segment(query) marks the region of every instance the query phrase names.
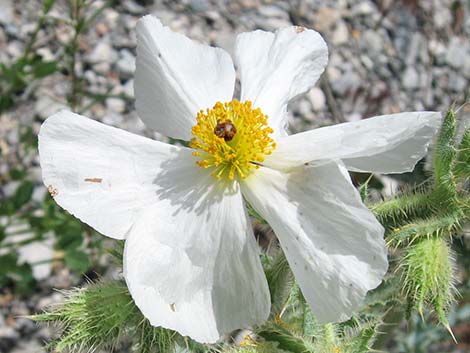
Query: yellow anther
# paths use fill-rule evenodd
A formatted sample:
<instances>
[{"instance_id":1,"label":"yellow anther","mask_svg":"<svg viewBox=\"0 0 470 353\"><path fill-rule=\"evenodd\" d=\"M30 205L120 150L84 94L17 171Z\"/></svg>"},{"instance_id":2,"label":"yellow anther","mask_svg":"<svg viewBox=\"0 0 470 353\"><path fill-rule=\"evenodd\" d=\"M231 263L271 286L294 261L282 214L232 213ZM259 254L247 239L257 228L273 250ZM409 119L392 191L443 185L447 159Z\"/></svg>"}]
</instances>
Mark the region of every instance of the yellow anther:
<instances>
[{"instance_id":1,"label":"yellow anther","mask_svg":"<svg viewBox=\"0 0 470 353\"><path fill-rule=\"evenodd\" d=\"M285 323L280 314L277 314L274 319L275 323L281 326L283 326Z\"/></svg>"},{"instance_id":2,"label":"yellow anther","mask_svg":"<svg viewBox=\"0 0 470 353\"><path fill-rule=\"evenodd\" d=\"M334 346L333 349L333 351L331 352L336 353L341 353L341 351L340 347L336 346Z\"/></svg>"},{"instance_id":3,"label":"yellow anther","mask_svg":"<svg viewBox=\"0 0 470 353\"><path fill-rule=\"evenodd\" d=\"M243 340L240 344L240 346L244 346L255 347L259 345L259 344L250 334L246 334L248 335L245 335Z\"/></svg>"},{"instance_id":4,"label":"yellow anther","mask_svg":"<svg viewBox=\"0 0 470 353\"><path fill-rule=\"evenodd\" d=\"M253 109L250 100L242 103L237 100L224 103L217 102L212 109L202 110L196 116L197 123L192 129L193 137L189 146L195 150L192 155L201 159L196 162L202 168L213 168L211 175L219 179L224 178L231 180L237 177L244 179L260 166L252 162L263 163L265 155L271 154L275 147L274 140L269 136L274 130L267 125L268 117L262 113L259 108Z\"/></svg>"}]
</instances>

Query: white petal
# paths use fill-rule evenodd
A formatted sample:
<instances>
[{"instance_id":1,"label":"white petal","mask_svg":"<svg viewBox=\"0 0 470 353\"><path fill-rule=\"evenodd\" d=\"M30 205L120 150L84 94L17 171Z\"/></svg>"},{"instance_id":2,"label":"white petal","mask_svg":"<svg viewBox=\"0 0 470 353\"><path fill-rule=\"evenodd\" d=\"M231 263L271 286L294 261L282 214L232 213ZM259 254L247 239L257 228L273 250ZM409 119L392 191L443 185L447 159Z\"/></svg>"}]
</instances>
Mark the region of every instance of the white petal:
<instances>
[{"instance_id":1,"label":"white petal","mask_svg":"<svg viewBox=\"0 0 470 353\"><path fill-rule=\"evenodd\" d=\"M300 27L289 27L278 30L275 34L259 30L238 35L235 48L237 65L240 71L241 81L241 100L251 100L255 107L260 107L264 114L269 115L269 125L275 129L277 134L285 134L288 101L295 97L308 91L315 83L323 72L328 60L328 50L326 44L318 32Z\"/></svg>"},{"instance_id":2,"label":"white petal","mask_svg":"<svg viewBox=\"0 0 470 353\"><path fill-rule=\"evenodd\" d=\"M312 130L276 139L277 146L273 154L267 157L264 163L268 167L284 170L296 167L305 163L333 159L342 160L349 170L364 172L391 173L399 173L412 171L417 162L425 156L429 144L439 128L442 115L438 112L406 112L397 114L387 115Z\"/></svg>"},{"instance_id":3,"label":"white petal","mask_svg":"<svg viewBox=\"0 0 470 353\"><path fill-rule=\"evenodd\" d=\"M222 335L237 329L264 322L268 317L270 308L269 291L259 258L258 248L243 204L243 200L238 185L231 190L221 190L218 185L210 185L215 179L207 174L205 170L194 166L194 157L189 165L176 160L174 165L169 165L169 171L158 176L158 183L162 189L158 194L160 199L136 223L126 240L124 259L124 274L131 294L136 304L153 325L172 329L203 343L215 343Z\"/></svg>"},{"instance_id":4,"label":"white petal","mask_svg":"<svg viewBox=\"0 0 470 353\"><path fill-rule=\"evenodd\" d=\"M62 111L47 119L42 126L39 135L39 152L44 182L58 204L72 214L105 235L114 238L123 239L141 211L156 199L154 179L161 170L164 162L179 152L180 148L155 141L108 126L67 111Z\"/></svg>"},{"instance_id":5,"label":"white petal","mask_svg":"<svg viewBox=\"0 0 470 353\"><path fill-rule=\"evenodd\" d=\"M158 19L149 15L142 18L137 24L137 53L135 83L136 109L142 120L150 127L165 135L180 139L189 140L191 136L191 128L195 123L196 113L202 109L211 108L218 100L223 102L232 100L235 78L235 74L232 61L228 53L221 49L199 44L180 34L172 32L168 27L164 27Z\"/></svg>"},{"instance_id":6,"label":"white petal","mask_svg":"<svg viewBox=\"0 0 470 353\"><path fill-rule=\"evenodd\" d=\"M301 167L289 174L262 167L242 184L243 193L256 210L269 222L278 238L305 297L320 322L343 321L350 317L352 312L359 307L367 291L379 285L388 267L386 247L383 237L384 230L371 213L362 203L359 194L353 186L345 169L333 162L317 167Z\"/></svg>"}]
</instances>

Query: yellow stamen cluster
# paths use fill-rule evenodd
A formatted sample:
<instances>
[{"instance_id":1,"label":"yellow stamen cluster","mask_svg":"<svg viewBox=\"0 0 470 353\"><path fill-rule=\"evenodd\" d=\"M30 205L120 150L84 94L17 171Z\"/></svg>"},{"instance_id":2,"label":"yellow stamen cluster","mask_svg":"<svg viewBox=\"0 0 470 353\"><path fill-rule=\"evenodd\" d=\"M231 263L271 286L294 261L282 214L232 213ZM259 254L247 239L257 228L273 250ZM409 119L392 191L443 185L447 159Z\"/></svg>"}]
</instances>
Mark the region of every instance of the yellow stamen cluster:
<instances>
[{"instance_id":1,"label":"yellow stamen cluster","mask_svg":"<svg viewBox=\"0 0 470 353\"><path fill-rule=\"evenodd\" d=\"M201 159L196 162L200 167L213 169L211 174L217 178L227 178L232 181L235 177L245 178L255 170L264 160L265 155L270 155L275 148L275 141L268 135L274 131L267 124L268 117L262 113L259 108L253 110L251 101L240 102L236 99L225 103L217 102L212 109L202 110L197 114L197 124L191 129L194 136L190 143L190 147L194 149L193 155ZM223 129L224 125L231 136L223 136Z\"/></svg>"}]
</instances>

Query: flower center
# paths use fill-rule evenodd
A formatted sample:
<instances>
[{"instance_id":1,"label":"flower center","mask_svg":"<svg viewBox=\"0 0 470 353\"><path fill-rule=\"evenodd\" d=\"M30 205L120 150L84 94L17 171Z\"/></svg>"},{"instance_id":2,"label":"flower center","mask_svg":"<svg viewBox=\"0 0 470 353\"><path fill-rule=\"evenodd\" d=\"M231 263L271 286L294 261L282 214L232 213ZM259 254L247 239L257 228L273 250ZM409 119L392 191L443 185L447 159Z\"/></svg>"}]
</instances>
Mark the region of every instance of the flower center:
<instances>
[{"instance_id":1,"label":"flower center","mask_svg":"<svg viewBox=\"0 0 470 353\"><path fill-rule=\"evenodd\" d=\"M202 110L196 115L197 124L192 128L192 132L195 137L191 139L190 147L196 149L192 154L200 159L195 163L204 168L213 168L211 175L217 178L227 178L232 181L235 177L245 178L259 167L259 163L264 162L264 156L272 153L276 146L274 140L269 136L274 130L267 125L268 116L262 113L259 108L253 110L251 101L246 101L242 103L237 100L233 100L225 103L217 102L212 109Z\"/></svg>"}]
</instances>

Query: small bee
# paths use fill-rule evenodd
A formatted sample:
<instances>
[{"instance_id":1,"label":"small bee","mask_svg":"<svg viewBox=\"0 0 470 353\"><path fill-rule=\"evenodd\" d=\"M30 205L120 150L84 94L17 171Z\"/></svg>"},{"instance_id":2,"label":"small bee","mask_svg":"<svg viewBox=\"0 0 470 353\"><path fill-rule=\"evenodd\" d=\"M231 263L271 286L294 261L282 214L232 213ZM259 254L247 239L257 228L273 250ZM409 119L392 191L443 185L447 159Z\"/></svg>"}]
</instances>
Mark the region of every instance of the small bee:
<instances>
[{"instance_id":1,"label":"small bee","mask_svg":"<svg viewBox=\"0 0 470 353\"><path fill-rule=\"evenodd\" d=\"M237 131L236 127L235 126L231 120L228 119L224 121L224 122L220 120L217 121L217 125L214 129L214 134L220 138L222 138L227 142L231 141L234 137Z\"/></svg>"}]
</instances>

